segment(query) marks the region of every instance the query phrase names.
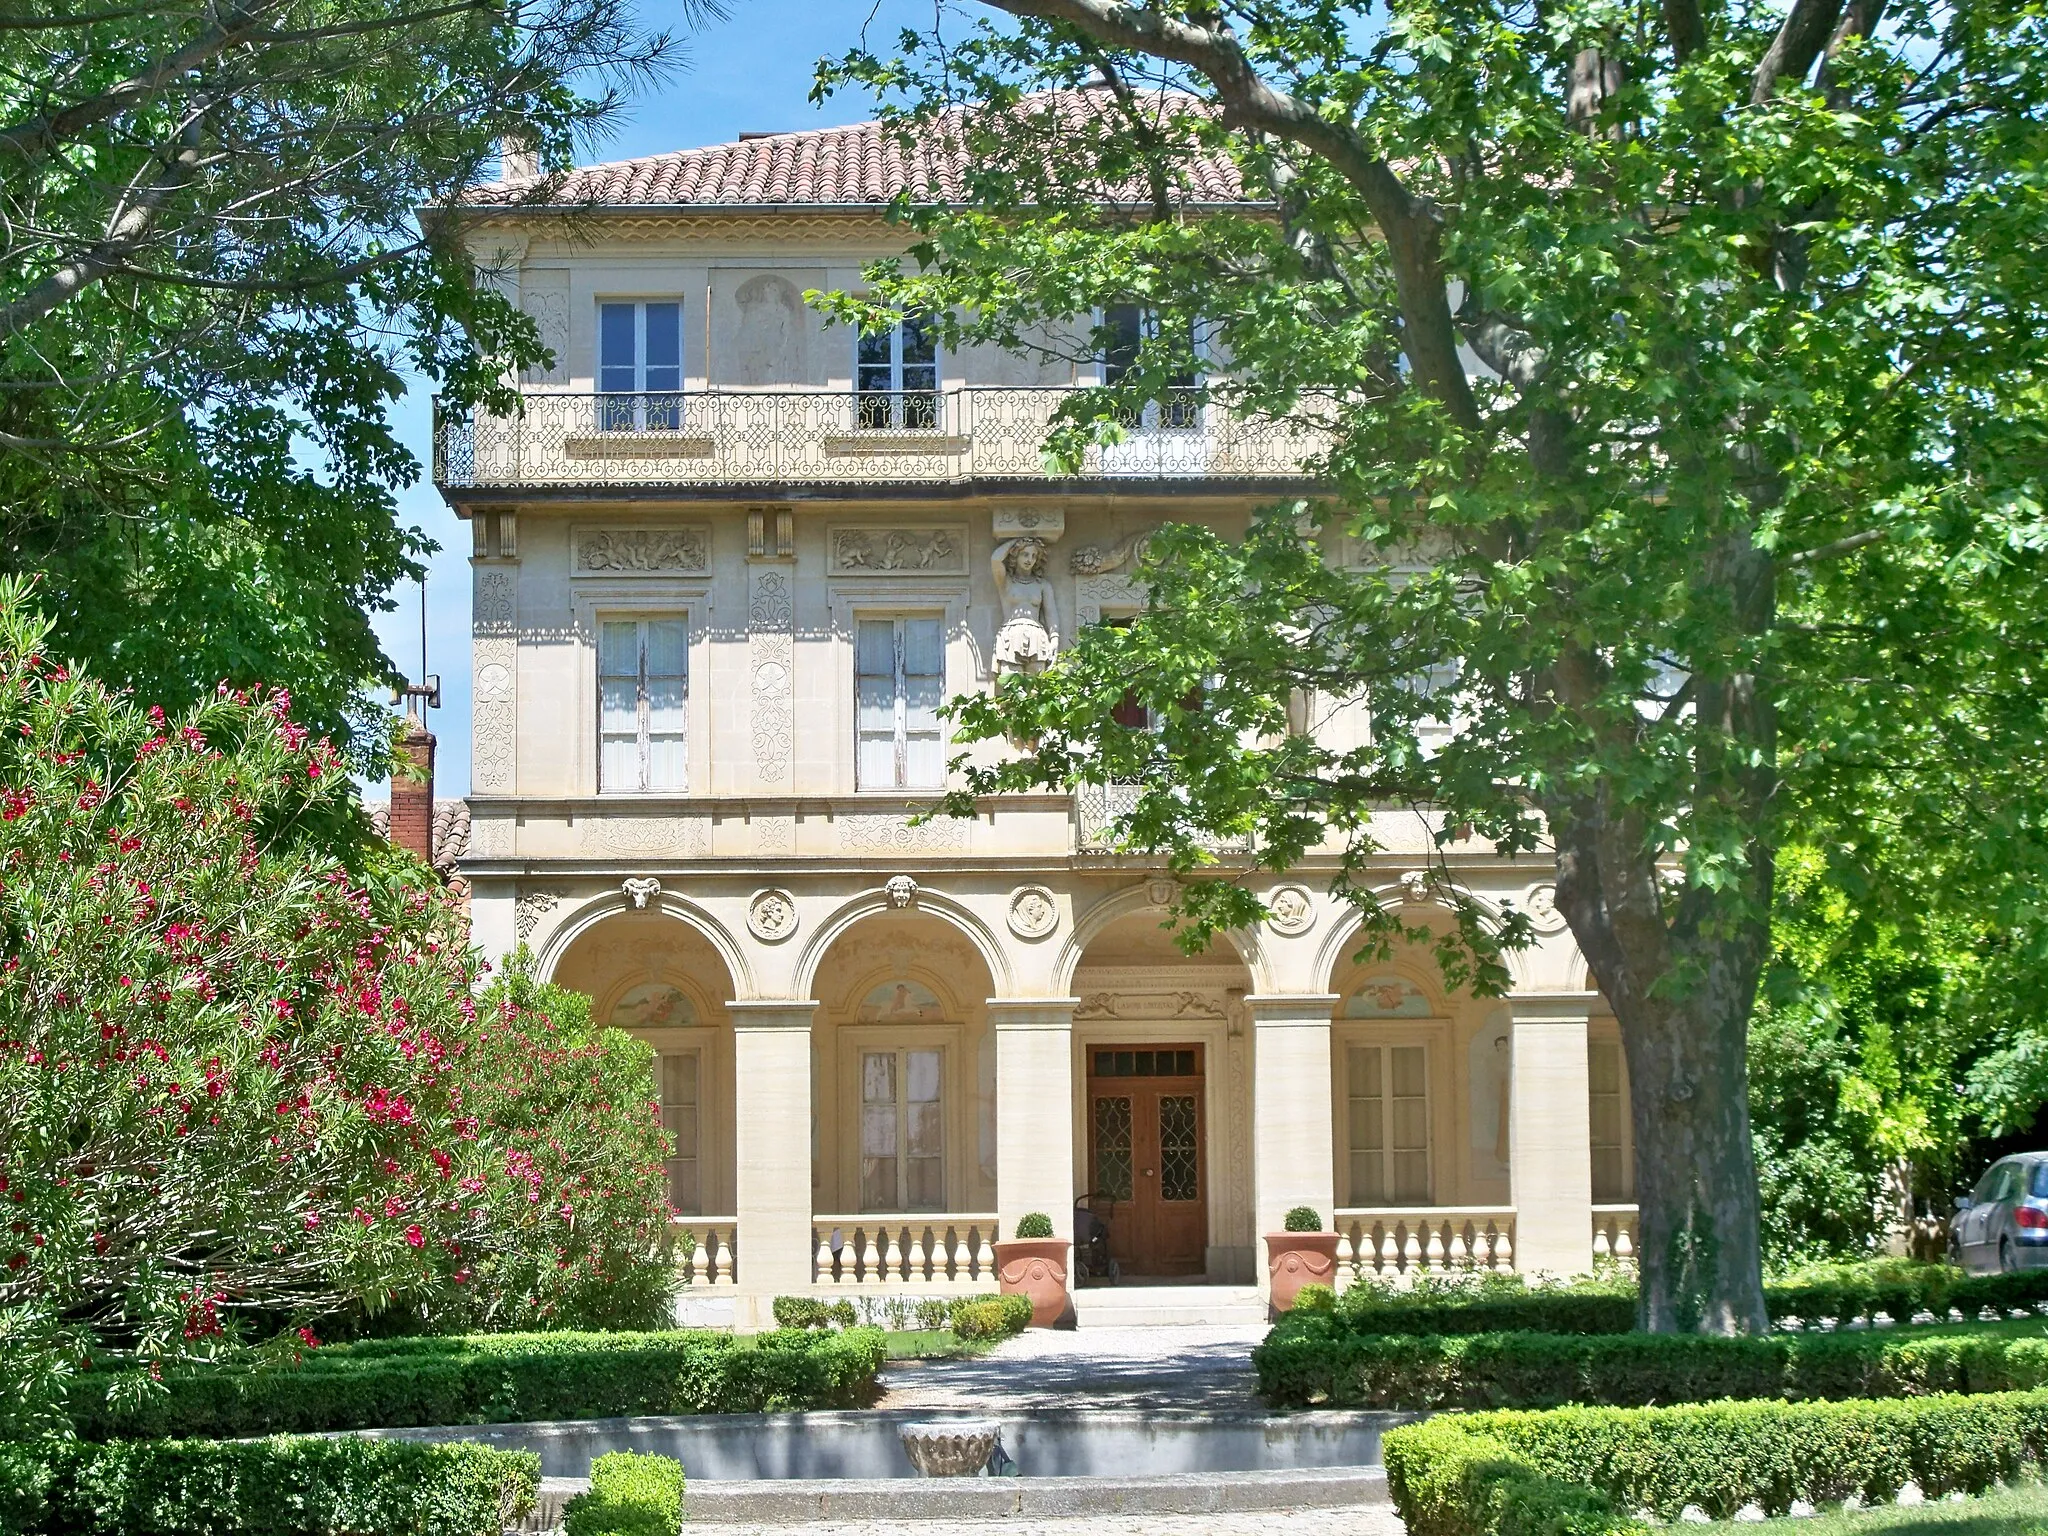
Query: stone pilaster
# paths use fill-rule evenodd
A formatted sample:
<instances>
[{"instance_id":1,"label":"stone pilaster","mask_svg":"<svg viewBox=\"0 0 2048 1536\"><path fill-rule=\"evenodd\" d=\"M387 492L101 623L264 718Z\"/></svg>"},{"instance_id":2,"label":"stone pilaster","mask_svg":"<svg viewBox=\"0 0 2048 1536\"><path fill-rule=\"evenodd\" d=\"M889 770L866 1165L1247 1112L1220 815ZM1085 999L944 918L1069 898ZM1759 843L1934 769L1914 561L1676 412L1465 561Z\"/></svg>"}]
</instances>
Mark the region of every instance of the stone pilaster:
<instances>
[{"instance_id":1,"label":"stone pilaster","mask_svg":"<svg viewBox=\"0 0 2048 1536\"><path fill-rule=\"evenodd\" d=\"M1522 1274L1577 1275L1591 1269L1591 1191L1587 1032L1592 993L1511 996L1510 1166L1512 1195L1516 1206L1515 1267Z\"/></svg>"},{"instance_id":2,"label":"stone pilaster","mask_svg":"<svg viewBox=\"0 0 2048 1536\"><path fill-rule=\"evenodd\" d=\"M794 575L792 513L785 508L762 508L749 511L749 615L748 624L749 724L756 790L768 793L790 793L793 785L794 731Z\"/></svg>"},{"instance_id":3,"label":"stone pilaster","mask_svg":"<svg viewBox=\"0 0 2048 1536\"><path fill-rule=\"evenodd\" d=\"M479 511L474 514L476 554L473 560L472 675L472 792L483 797L516 793L517 673L517 612L518 565L513 537L514 513ZM488 849L493 857L510 853L511 849Z\"/></svg>"},{"instance_id":4,"label":"stone pilaster","mask_svg":"<svg viewBox=\"0 0 2048 1536\"><path fill-rule=\"evenodd\" d=\"M733 1002L727 1006L734 1025L736 1195L738 1283L745 1292L760 1297L807 1292L812 1282L812 1016L817 1004L812 1001Z\"/></svg>"},{"instance_id":5,"label":"stone pilaster","mask_svg":"<svg viewBox=\"0 0 2048 1536\"><path fill-rule=\"evenodd\" d=\"M996 1041L997 1208L1002 1237L1013 1238L1018 1218L1033 1211L1048 1214L1058 1236L1071 1239L1075 1194L1074 1123L1073 1010L1079 999L1070 997L1034 1000L990 999L987 1006Z\"/></svg>"},{"instance_id":6,"label":"stone pilaster","mask_svg":"<svg viewBox=\"0 0 2048 1536\"><path fill-rule=\"evenodd\" d=\"M1332 1011L1339 1000L1334 994L1255 995L1244 1000L1253 1020L1254 1182L1254 1232L1257 1240L1256 1269L1262 1293L1268 1281L1264 1235L1281 1230L1285 1211L1303 1204L1317 1209L1329 1231L1335 1210L1335 1151L1332 1076Z\"/></svg>"}]
</instances>

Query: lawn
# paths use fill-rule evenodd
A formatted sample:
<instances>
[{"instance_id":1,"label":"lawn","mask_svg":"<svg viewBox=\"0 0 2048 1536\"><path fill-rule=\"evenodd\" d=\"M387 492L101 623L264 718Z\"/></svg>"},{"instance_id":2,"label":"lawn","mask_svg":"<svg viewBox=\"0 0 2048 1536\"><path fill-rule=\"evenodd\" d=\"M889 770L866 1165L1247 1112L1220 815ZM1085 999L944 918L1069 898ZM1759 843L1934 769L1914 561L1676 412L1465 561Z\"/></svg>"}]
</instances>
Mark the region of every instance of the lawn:
<instances>
[{"instance_id":1,"label":"lawn","mask_svg":"<svg viewBox=\"0 0 2048 1536\"><path fill-rule=\"evenodd\" d=\"M948 1329L888 1331L884 1337L888 1358L892 1360L913 1360L954 1358L980 1355L1002 1342L1001 1338L966 1340Z\"/></svg>"},{"instance_id":2,"label":"lawn","mask_svg":"<svg viewBox=\"0 0 2048 1536\"><path fill-rule=\"evenodd\" d=\"M1937 1501L1915 1506L1888 1505L1852 1512L1832 1512L1808 1518L1717 1525L1712 1529L1749 1536L1921 1536L2033 1536L2048 1532L2048 1485L2033 1484L1980 1497L1954 1501Z\"/></svg>"}]
</instances>

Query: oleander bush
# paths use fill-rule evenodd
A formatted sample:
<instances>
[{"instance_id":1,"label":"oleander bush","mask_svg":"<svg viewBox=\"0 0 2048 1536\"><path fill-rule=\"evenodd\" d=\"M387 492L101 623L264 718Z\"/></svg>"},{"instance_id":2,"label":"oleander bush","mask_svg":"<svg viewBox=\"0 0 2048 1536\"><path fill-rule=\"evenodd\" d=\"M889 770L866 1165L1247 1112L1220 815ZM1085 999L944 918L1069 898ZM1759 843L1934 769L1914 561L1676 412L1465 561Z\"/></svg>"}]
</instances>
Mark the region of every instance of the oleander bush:
<instances>
[{"instance_id":1,"label":"oleander bush","mask_svg":"<svg viewBox=\"0 0 2048 1536\"><path fill-rule=\"evenodd\" d=\"M1029 1324L1032 1314L1030 1298L1020 1295L998 1295L962 1298L951 1302L949 1326L963 1340L999 1339L1021 1333Z\"/></svg>"},{"instance_id":2,"label":"oleander bush","mask_svg":"<svg viewBox=\"0 0 2048 1536\"><path fill-rule=\"evenodd\" d=\"M1754 1339L1687 1335L1359 1334L1318 1315L1291 1312L1252 1353L1261 1392L1272 1405L1422 1409L1542 1408L1572 1403L1635 1406L1734 1398L1843 1399L2018 1391L2048 1384L2048 1331L2039 1326L1779 1333Z\"/></svg>"},{"instance_id":3,"label":"oleander bush","mask_svg":"<svg viewBox=\"0 0 2048 1536\"><path fill-rule=\"evenodd\" d=\"M1594 1536L1619 1530L1636 1510L1675 1521L1689 1505L1724 1520L1751 1504L1781 1515L1798 1499L1822 1506L1856 1495L1870 1502L1890 1501L1911 1480L1931 1499L1954 1492L1977 1493L2039 1469L2048 1443L2048 1391L1975 1396L1815 1403L1735 1402L1655 1408L1580 1408L1443 1417L1389 1431L1382 1443L1390 1490L1410 1536Z\"/></svg>"},{"instance_id":4,"label":"oleander bush","mask_svg":"<svg viewBox=\"0 0 2048 1536\"><path fill-rule=\"evenodd\" d=\"M682 1518L685 1479L683 1466L671 1457L617 1451L596 1457L590 1469L591 1488L567 1501L564 1524L565 1536L678 1536Z\"/></svg>"},{"instance_id":5,"label":"oleander bush","mask_svg":"<svg viewBox=\"0 0 2048 1536\"><path fill-rule=\"evenodd\" d=\"M1633 1279L1606 1276L1562 1285L1528 1285L1520 1276L1482 1275L1442 1281L1425 1280L1405 1289L1370 1281L1352 1285L1339 1299L1337 1314L1347 1327L1362 1333L1473 1334L1521 1331L1555 1334L1619 1334L1635 1329L1637 1292ZM1902 1323L1921 1313L1974 1317L1984 1310L2032 1309L2048 1302L2048 1270L1970 1277L1952 1266L1895 1260L1813 1267L1765 1285L1766 1305L1774 1323L1843 1324L1885 1316Z\"/></svg>"},{"instance_id":6,"label":"oleander bush","mask_svg":"<svg viewBox=\"0 0 2048 1536\"><path fill-rule=\"evenodd\" d=\"M51 1438L0 1443L0 1528L13 1536L358 1536L498 1536L530 1508L540 1472L537 1456L467 1444L425 1445L357 1439L276 1438L233 1442L166 1440L101 1444Z\"/></svg>"},{"instance_id":7,"label":"oleander bush","mask_svg":"<svg viewBox=\"0 0 2048 1536\"><path fill-rule=\"evenodd\" d=\"M779 1331L746 1337L704 1332L502 1335L376 1340L311 1350L296 1367L194 1366L165 1371L159 1392L134 1394L108 1373L82 1376L70 1397L73 1421L86 1439L188 1435L230 1437L282 1432L662 1414L749 1412L859 1406L868 1401L886 1352L880 1330L862 1328L833 1333Z\"/></svg>"}]
</instances>

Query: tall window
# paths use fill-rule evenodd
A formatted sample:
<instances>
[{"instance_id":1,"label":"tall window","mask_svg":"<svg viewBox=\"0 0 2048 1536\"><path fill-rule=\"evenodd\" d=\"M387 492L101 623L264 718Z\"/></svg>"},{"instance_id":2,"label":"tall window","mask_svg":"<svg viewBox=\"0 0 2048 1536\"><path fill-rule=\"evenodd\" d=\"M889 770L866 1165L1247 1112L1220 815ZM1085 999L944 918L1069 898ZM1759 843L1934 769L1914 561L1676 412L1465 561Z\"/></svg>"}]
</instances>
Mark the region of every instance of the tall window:
<instances>
[{"instance_id":1,"label":"tall window","mask_svg":"<svg viewBox=\"0 0 2048 1536\"><path fill-rule=\"evenodd\" d=\"M1109 336L1103 355L1103 383L1112 387L1122 382L1136 366L1141 347L1162 335L1158 313L1133 303L1105 306L1102 323ZM1170 379L1164 400L1146 405L1141 416L1134 415L1123 424L1132 427L1192 428L1198 425L1197 378L1190 368L1175 373Z\"/></svg>"},{"instance_id":2,"label":"tall window","mask_svg":"<svg viewBox=\"0 0 2048 1536\"><path fill-rule=\"evenodd\" d=\"M667 1162L670 1202L680 1214L702 1214L699 1162L699 1127L701 1080L701 1052L663 1053L660 1057L660 1111L662 1127L673 1139L673 1151Z\"/></svg>"},{"instance_id":3,"label":"tall window","mask_svg":"<svg viewBox=\"0 0 2048 1536\"><path fill-rule=\"evenodd\" d=\"M680 791L685 787L685 705L687 690L687 621L679 617L601 620L599 653L600 723L599 790L608 793Z\"/></svg>"},{"instance_id":4,"label":"tall window","mask_svg":"<svg viewBox=\"0 0 2048 1536\"><path fill-rule=\"evenodd\" d=\"M1347 1048L1347 1082L1351 1205L1361 1207L1424 1205L1430 1201L1426 1048L1420 1045L1353 1045Z\"/></svg>"},{"instance_id":5,"label":"tall window","mask_svg":"<svg viewBox=\"0 0 2048 1536\"><path fill-rule=\"evenodd\" d=\"M938 358L936 337L923 316L906 316L888 330L861 334L857 337L856 382L858 424L863 430L886 429L934 430L938 422Z\"/></svg>"},{"instance_id":6,"label":"tall window","mask_svg":"<svg viewBox=\"0 0 2048 1536\"><path fill-rule=\"evenodd\" d=\"M599 371L598 429L602 431L678 431L682 425L681 304L675 301L643 302L604 302L599 305Z\"/></svg>"},{"instance_id":7,"label":"tall window","mask_svg":"<svg viewBox=\"0 0 2048 1536\"><path fill-rule=\"evenodd\" d=\"M907 1049L864 1051L861 1058L861 1211L931 1211L944 1209L942 1077L943 1054L939 1049Z\"/></svg>"},{"instance_id":8,"label":"tall window","mask_svg":"<svg viewBox=\"0 0 2048 1536\"><path fill-rule=\"evenodd\" d=\"M1625 1155L1622 1047L1618 1041L1596 1041L1589 1043L1589 1119L1593 1200L1597 1204L1618 1204L1628 1199Z\"/></svg>"},{"instance_id":9,"label":"tall window","mask_svg":"<svg viewBox=\"0 0 2048 1536\"><path fill-rule=\"evenodd\" d=\"M944 687L944 659L941 621L935 617L859 619L856 629L857 742L857 786L862 789L942 787L944 776L943 745L938 714Z\"/></svg>"}]
</instances>

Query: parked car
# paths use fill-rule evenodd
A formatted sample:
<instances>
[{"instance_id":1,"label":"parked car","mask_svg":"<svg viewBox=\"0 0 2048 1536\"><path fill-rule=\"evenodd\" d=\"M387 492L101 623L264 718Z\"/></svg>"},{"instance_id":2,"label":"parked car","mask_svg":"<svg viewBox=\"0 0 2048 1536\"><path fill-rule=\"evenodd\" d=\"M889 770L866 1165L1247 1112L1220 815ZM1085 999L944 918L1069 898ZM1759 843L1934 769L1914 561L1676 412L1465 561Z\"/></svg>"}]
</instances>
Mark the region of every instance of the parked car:
<instances>
[{"instance_id":1,"label":"parked car","mask_svg":"<svg viewBox=\"0 0 2048 1536\"><path fill-rule=\"evenodd\" d=\"M2029 1153L2002 1158L1985 1173L1967 1198L1959 1199L1949 1227L1950 1257L1967 1272L1979 1274L2048 1267L2048 1153Z\"/></svg>"}]
</instances>

